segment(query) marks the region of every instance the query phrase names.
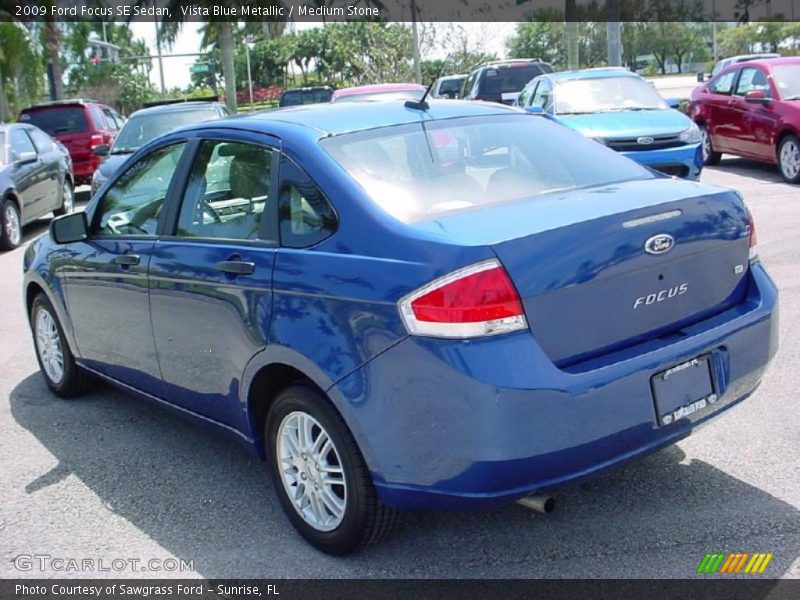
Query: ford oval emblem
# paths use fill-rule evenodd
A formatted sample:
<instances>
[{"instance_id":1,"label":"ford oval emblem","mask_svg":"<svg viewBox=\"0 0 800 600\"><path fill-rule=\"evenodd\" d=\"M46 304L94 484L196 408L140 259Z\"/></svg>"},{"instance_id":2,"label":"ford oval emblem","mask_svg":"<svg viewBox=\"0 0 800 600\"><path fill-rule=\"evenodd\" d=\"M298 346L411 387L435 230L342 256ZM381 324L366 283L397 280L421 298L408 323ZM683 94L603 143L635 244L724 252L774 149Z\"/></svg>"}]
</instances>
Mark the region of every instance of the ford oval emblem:
<instances>
[{"instance_id":1,"label":"ford oval emblem","mask_svg":"<svg viewBox=\"0 0 800 600\"><path fill-rule=\"evenodd\" d=\"M654 143L654 138L649 136L645 136L637 138L637 143L641 145L648 145Z\"/></svg>"},{"instance_id":2,"label":"ford oval emblem","mask_svg":"<svg viewBox=\"0 0 800 600\"><path fill-rule=\"evenodd\" d=\"M663 254L670 251L675 246L675 240L670 234L658 234L648 238L644 245L644 248L647 253L655 255Z\"/></svg>"}]
</instances>

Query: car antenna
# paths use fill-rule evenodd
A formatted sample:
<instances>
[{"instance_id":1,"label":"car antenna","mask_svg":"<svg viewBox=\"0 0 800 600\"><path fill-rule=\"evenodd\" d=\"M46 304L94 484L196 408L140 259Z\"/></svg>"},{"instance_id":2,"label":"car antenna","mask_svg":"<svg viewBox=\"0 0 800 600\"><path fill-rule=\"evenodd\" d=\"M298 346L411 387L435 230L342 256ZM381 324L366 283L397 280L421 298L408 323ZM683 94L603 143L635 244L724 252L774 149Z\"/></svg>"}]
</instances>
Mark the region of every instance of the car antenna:
<instances>
[{"instance_id":1,"label":"car antenna","mask_svg":"<svg viewBox=\"0 0 800 600\"><path fill-rule=\"evenodd\" d=\"M435 76L419 100L407 100L404 104L405 107L417 110L421 110L425 111L429 108L429 104L425 101L436 82L443 72L450 55L448 54L446 58L442 62Z\"/></svg>"}]
</instances>

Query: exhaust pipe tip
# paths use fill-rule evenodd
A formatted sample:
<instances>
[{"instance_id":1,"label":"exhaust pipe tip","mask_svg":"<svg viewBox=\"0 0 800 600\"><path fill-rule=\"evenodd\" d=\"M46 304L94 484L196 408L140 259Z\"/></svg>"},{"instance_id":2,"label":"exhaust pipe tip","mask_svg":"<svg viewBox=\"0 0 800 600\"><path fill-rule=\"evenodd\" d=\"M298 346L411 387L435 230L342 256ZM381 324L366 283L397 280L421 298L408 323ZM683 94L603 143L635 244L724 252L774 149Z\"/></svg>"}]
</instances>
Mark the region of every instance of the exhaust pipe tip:
<instances>
[{"instance_id":1,"label":"exhaust pipe tip","mask_svg":"<svg viewBox=\"0 0 800 600\"><path fill-rule=\"evenodd\" d=\"M517 503L531 510L545 514L549 514L553 512L555 508L555 501L553 497L547 494L534 494L518 499Z\"/></svg>"}]
</instances>

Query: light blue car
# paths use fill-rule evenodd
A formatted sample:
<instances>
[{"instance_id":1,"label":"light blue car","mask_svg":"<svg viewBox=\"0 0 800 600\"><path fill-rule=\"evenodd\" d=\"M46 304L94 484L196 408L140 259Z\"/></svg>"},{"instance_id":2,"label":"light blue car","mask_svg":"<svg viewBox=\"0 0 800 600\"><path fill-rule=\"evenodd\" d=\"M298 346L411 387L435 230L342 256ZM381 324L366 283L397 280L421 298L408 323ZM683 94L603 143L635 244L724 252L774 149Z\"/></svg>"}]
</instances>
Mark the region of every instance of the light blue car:
<instances>
[{"instance_id":1,"label":"light blue car","mask_svg":"<svg viewBox=\"0 0 800 600\"><path fill-rule=\"evenodd\" d=\"M701 138L700 131L690 118L675 109L677 101L665 101L651 84L638 75L623 68L600 68L545 74L531 80L520 94L516 105L530 112L539 113L611 148L646 166L666 174L694 180L698 179L702 169Z\"/></svg>"}]
</instances>

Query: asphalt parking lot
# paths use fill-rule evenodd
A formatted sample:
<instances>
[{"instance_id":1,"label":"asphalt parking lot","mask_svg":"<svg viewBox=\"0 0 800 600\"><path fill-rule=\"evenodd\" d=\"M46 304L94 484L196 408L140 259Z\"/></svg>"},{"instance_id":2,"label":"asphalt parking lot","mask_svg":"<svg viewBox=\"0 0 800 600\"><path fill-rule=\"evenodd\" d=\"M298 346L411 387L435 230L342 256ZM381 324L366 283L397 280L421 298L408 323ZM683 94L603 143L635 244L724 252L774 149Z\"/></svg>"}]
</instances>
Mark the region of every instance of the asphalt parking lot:
<instances>
[{"instance_id":1,"label":"asphalt parking lot","mask_svg":"<svg viewBox=\"0 0 800 600\"><path fill-rule=\"evenodd\" d=\"M728 157L718 167L705 170L702 181L735 187L743 193L756 220L760 254L781 291L781 349L760 389L752 398L689 439L626 468L559 491L555 513L545 516L514 506L487 512L410 512L397 532L383 544L349 557L336 559L313 550L296 535L281 511L263 465L238 446L115 389L103 387L86 398L64 402L49 393L39 373L20 297L22 248L0 255L0 295L3 299L0 333L0 577L205 577L209 578L286 577L531 578L535 577L690 578L706 552L774 552L765 576L800 578L800 402L800 187L783 184L775 168ZM19 555L69 559L138 560L121 570L70 572L41 568L34 559L29 570L20 570ZM170 558L193 562L191 571L140 570L147 561ZM27 242L46 229L47 220L26 228Z\"/></svg>"}]
</instances>

